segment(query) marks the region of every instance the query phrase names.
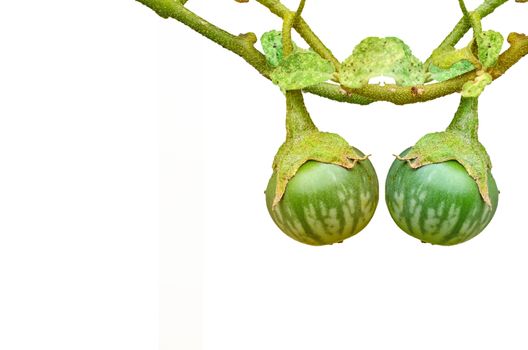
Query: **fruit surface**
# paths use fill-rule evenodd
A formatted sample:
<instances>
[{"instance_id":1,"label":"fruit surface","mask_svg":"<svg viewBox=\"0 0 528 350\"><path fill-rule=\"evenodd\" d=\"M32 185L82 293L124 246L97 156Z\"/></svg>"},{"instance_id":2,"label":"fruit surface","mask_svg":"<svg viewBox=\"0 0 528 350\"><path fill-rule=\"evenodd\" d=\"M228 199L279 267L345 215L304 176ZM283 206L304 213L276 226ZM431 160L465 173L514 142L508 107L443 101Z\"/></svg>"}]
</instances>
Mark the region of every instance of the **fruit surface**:
<instances>
[{"instance_id":1,"label":"fruit surface","mask_svg":"<svg viewBox=\"0 0 528 350\"><path fill-rule=\"evenodd\" d=\"M377 176L369 159L358 162L352 169L347 169L338 165L309 161L302 165L294 177L289 181L284 195L279 203L272 209L272 204L275 193L276 175L272 175L266 190L266 202L269 213L279 228L290 237L300 242L311 245L325 245L341 242L361 231L370 221L375 211L379 198L379 186Z\"/></svg>"},{"instance_id":2,"label":"fruit surface","mask_svg":"<svg viewBox=\"0 0 528 350\"><path fill-rule=\"evenodd\" d=\"M492 219L497 208L499 191L491 172L488 173L488 184L492 207L488 206L482 198L475 182L468 174L463 166L455 161L426 165L417 169L412 169L406 161L395 160L390 169L385 186L387 206L393 219L400 228L410 235L424 242L440 245L455 245L469 240L482 232Z\"/></svg>"}]
</instances>

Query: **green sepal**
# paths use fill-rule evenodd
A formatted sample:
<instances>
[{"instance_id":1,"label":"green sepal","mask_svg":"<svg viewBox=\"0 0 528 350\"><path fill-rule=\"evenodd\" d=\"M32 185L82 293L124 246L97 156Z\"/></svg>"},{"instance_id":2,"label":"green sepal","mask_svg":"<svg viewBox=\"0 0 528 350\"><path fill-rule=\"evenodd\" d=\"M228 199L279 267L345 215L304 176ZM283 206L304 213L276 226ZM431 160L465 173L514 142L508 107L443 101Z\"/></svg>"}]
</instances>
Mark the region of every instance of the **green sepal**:
<instances>
[{"instance_id":1,"label":"green sepal","mask_svg":"<svg viewBox=\"0 0 528 350\"><path fill-rule=\"evenodd\" d=\"M335 71L333 64L319 56L318 54L312 51L297 51L286 57L270 75L272 81L280 87L282 91L293 90L297 90L320 83L324 82L330 79Z\"/></svg>"},{"instance_id":2,"label":"green sepal","mask_svg":"<svg viewBox=\"0 0 528 350\"><path fill-rule=\"evenodd\" d=\"M483 92L487 85L491 84L493 80L492 76L488 73L481 71L474 80L468 81L463 85L461 93L462 97L477 97Z\"/></svg>"},{"instance_id":3,"label":"green sepal","mask_svg":"<svg viewBox=\"0 0 528 350\"><path fill-rule=\"evenodd\" d=\"M429 72L433 80L440 82L448 80L456 77L471 71L475 69L475 67L469 60L463 59L453 64L453 65L446 69L441 68L433 64L429 65Z\"/></svg>"},{"instance_id":4,"label":"green sepal","mask_svg":"<svg viewBox=\"0 0 528 350\"><path fill-rule=\"evenodd\" d=\"M275 194L272 206L274 207L279 203L285 192L289 181L297 172L302 165L311 160L323 163L336 164L348 169L353 168L358 161L368 159L363 154L348 144L343 138L336 134L324 132L320 132L314 124L304 103L303 95L300 90L286 91L286 103L287 107L286 124L287 135L286 140L279 149L273 161L273 170L277 178Z\"/></svg>"},{"instance_id":5,"label":"green sepal","mask_svg":"<svg viewBox=\"0 0 528 350\"><path fill-rule=\"evenodd\" d=\"M314 130L301 134L294 138L288 138L279 149L274 159L273 165L273 169L277 176L277 182L273 206L277 205L283 196L289 181L297 172L300 167L309 160L339 165L348 169L352 169L358 161L364 160L368 158L349 145L342 137L336 134Z\"/></svg>"},{"instance_id":6,"label":"green sepal","mask_svg":"<svg viewBox=\"0 0 528 350\"><path fill-rule=\"evenodd\" d=\"M484 68L492 67L496 65L504 42L504 37L500 33L490 30L481 33L477 35L478 58Z\"/></svg>"},{"instance_id":7,"label":"green sepal","mask_svg":"<svg viewBox=\"0 0 528 350\"><path fill-rule=\"evenodd\" d=\"M394 78L397 85L404 86L411 86L424 84L426 80L426 76L423 64L420 60L413 55L409 47L401 39L394 37L378 38L380 37L368 37L359 43L354 49L352 55L347 58L342 64L339 74L339 80L342 85L349 88L360 88L368 84L370 78L384 76L390 77Z\"/></svg>"},{"instance_id":8,"label":"green sepal","mask_svg":"<svg viewBox=\"0 0 528 350\"><path fill-rule=\"evenodd\" d=\"M460 105L455 116L446 131L427 134L418 141L404 157L398 157L398 159L407 161L411 168L415 169L424 166L454 160L461 164L466 170L469 175L475 180L482 198L487 205L491 206L491 201L488 186L488 173L491 171L492 165L490 158L485 148L478 140L478 99L462 97Z\"/></svg>"}]
</instances>

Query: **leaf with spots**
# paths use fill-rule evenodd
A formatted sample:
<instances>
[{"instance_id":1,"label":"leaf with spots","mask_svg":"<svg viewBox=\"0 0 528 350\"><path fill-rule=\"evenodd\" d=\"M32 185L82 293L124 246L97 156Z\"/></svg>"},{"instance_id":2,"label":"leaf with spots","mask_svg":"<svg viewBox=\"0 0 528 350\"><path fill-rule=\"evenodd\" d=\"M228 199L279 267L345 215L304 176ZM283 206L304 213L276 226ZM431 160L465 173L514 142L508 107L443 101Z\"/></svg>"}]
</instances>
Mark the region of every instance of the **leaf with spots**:
<instances>
[{"instance_id":1,"label":"leaf with spots","mask_svg":"<svg viewBox=\"0 0 528 350\"><path fill-rule=\"evenodd\" d=\"M479 75L473 80L467 82L463 85L461 93L462 97L477 97L483 92L487 85L491 84L493 80L492 76L488 73L485 73L481 71Z\"/></svg>"},{"instance_id":2,"label":"leaf with spots","mask_svg":"<svg viewBox=\"0 0 528 350\"><path fill-rule=\"evenodd\" d=\"M464 60L459 61L454 64L446 69L441 68L433 64L429 65L429 72L433 80L440 82L448 80L456 77L471 71L475 69L475 66L469 61L464 59Z\"/></svg>"},{"instance_id":3,"label":"leaf with spots","mask_svg":"<svg viewBox=\"0 0 528 350\"><path fill-rule=\"evenodd\" d=\"M370 78L383 76L395 78L396 84L402 86L411 86L423 84L426 79L424 67L421 61L413 55L409 47L401 40L395 37L380 38L378 37L368 37L359 43L355 48L352 54L343 62L339 75L340 83L344 86L350 88L360 88L368 84Z\"/></svg>"},{"instance_id":4,"label":"leaf with spots","mask_svg":"<svg viewBox=\"0 0 528 350\"><path fill-rule=\"evenodd\" d=\"M499 33L493 30L483 31L482 28L481 18L477 12L472 12L470 16L470 21L473 28L474 36L473 42L477 43L474 52L483 68L486 69L495 66L498 60L504 41L504 37Z\"/></svg>"},{"instance_id":5,"label":"leaf with spots","mask_svg":"<svg viewBox=\"0 0 528 350\"><path fill-rule=\"evenodd\" d=\"M273 67L278 66L281 61L283 57L282 40L282 33L279 31L274 30L264 33L261 37L261 44L266 57L268 63Z\"/></svg>"},{"instance_id":6,"label":"leaf with spots","mask_svg":"<svg viewBox=\"0 0 528 350\"><path fill-rule=\"evenodd\" d=\"M271 78L274 83L280 86L283 91L292 90L297 90L329 80L335 71L332 63L322 58L316 53L312 51L298 51L293 53L283 60L275 70L271 74Z\"/></svg>"},{"instance_id":7,"label":"leaf with spots","mask_svg":"<svg viewBox=\"0 0 528 350\"><path fill-rule=\"evenodd\" d=\"M283 59L283 54L282 31L272 30L263 34L260 39L263 50L268 63L273 67L277 67L281 63ZM303 51L307 51L300 48L293 42L294 52Z\"/></svg>"},{"instance_id":8,"label":"leaf with spots","mask_svg":"<svg viewBox=\"0 0 528 350\"><path fill-rule=\"evenodd\" d=\"M484 68L492 67L496 65L504 42L504 37L500 33L490 30L481 33L477 36L478 56L479 60Z\"/></svg>"},{"instance_id":9,"label":"leaf with spots","mask_svg":"<svg viewBox=\"0 0 528 350\"><path fill-rule=\"evenodd\" d=\"M455 65L460 64L460 62L468 61L468 63L474 66L479 66L480 64L478 60L475 56L473 52L473 40L467 46L461 49L456 49L452 46L442 47L434 51L431 57L430 61L431 65L437 66L438 68L446 70L451 68Z\"/></svg>"}]
</instances>

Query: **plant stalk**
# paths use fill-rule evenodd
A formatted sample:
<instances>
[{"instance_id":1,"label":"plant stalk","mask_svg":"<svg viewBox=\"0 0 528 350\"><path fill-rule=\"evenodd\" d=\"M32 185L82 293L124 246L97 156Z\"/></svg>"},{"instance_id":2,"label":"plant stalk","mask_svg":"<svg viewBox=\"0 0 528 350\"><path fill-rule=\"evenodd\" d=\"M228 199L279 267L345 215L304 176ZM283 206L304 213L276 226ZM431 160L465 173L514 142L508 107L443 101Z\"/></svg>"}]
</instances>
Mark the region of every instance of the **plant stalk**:
<instances>
[{"instance_id":1,"label":"plant stalk","mask_svg":"<svg viewBox=\"0 0 528 350\"><path fill-rule=\"evenodd\" d=\"M173 18L228 50L233 52L242 58L268 79L271 69L267 63L265 56L259 51L255 47L250 35L243 35L235 36L222 29L215 26L186 8L180 2L173 0L136 0L155 11L158 15L164 18Z\"/></svg>"},{"instance_id":2,"label":"plant stalk","mask_svg":"<svg viewBox=\"0 0 528 350\"><path fill-rule=\"evenodd\" d=\"M315 52L319 54L323 58L329 61L333 64L337 71L339 70L340 64L339 60L335 57L331 51L319 38L301 16L293 23L293 27ZM257 2L269 9L274 14L283 19L290 13L292 12L278 0L257 0Z\"/></svg>"},{"instance_id":3,"label":"plant stalk","mask_svg":"<svg viewBox=\"0 0 528 350\"><path fill-rule=\"evenodd\" d=\"M282 31L282 38L283 54L283 58L286 59L293 51L293 44L291 34L291 30L293 23L295 19L295 15L293 13L289 13L284 17Z\"/></svg>"},{"instance_id":4,"label":"plant stalk","mask_svg":"<svg viewBox=\"0 0 528 350\"><path fill-rule=\"evenodd\" d=\"M287 139L292 139L309 132L317 131L317 128L313 122L305 105L303 96L301 90L286 91L287 115L286 120Z\"/></svg>"},{"instance_id":5,"label":"plant stalk","mask_svg":"<svg viewBox=\"0 0 528 350\"><path fill-rule=\"evenodd\" d=\"M471 23L469 19L463 16L451 31L437 48L433 52L433 53L437 50L441 50L450 47L454 47L462 38L465 34L471 27ZM482 19L495 11L495 9L499 7L509 0L485 0L474 12L475 15ZM426 65L429 64L433 54L426 60Z\"/></svg>"},{"instance_id":6,"label":"plant stalk","mask_svg":"<svg viewBox=\"0 0 528 350\"><path fill-rule=\"evenodd\" d=\"M478 127L479 123L478 116L478 97L472 97L470 98L462 97L457 111L452 121L448 127L446 131L454 131L462 133L468 137L473 140L478 140Z\"/></svg>"}]
</instances>

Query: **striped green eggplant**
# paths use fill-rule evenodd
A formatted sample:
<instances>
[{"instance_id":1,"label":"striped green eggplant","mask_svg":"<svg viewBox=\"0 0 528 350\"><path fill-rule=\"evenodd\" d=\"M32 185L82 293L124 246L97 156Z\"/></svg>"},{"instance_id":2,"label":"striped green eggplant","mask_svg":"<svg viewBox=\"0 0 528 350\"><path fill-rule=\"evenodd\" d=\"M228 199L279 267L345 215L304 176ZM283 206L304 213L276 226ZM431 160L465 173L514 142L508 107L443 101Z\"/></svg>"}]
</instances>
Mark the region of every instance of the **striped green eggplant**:
<instances>
[{"instance_id":1,"label":"striped green eggplant","mask_svg":"<svg viewBox=\"0 0 528 350\"><path fill-rule=\"evenodd\" d=\"M266 190L266 202L269 213L279 228L290 237L302 243L318 246L341 242L359 232L369 223L376 209L379 197L378 179L375 171L370 161L366 159L359 162L351 169L347 169L338 165L309 161L301 166L294 177L289 181L283 197L277 205L273 206L276 184L276 174L272 175Z\"/></svg>"},{"instance_id":2,"label":"striped green eggplant","mask_svg":"<svg viewBox=\"0 0 528 350\"><path fill-rule=\"evenodd\" d=\"M464 167L456 161L449 161L441 163L427 165L413 170L406 161L396 159L390 169L386 182L386 201L390 214L398 226L408 234L424 242L440 245L454 245L470 240L484 230L492 219L497 208L499 191L491 172L488 173L488 183L491 206L485 203L474 180L469 175Z\"/></svg>"}]
</instances>

